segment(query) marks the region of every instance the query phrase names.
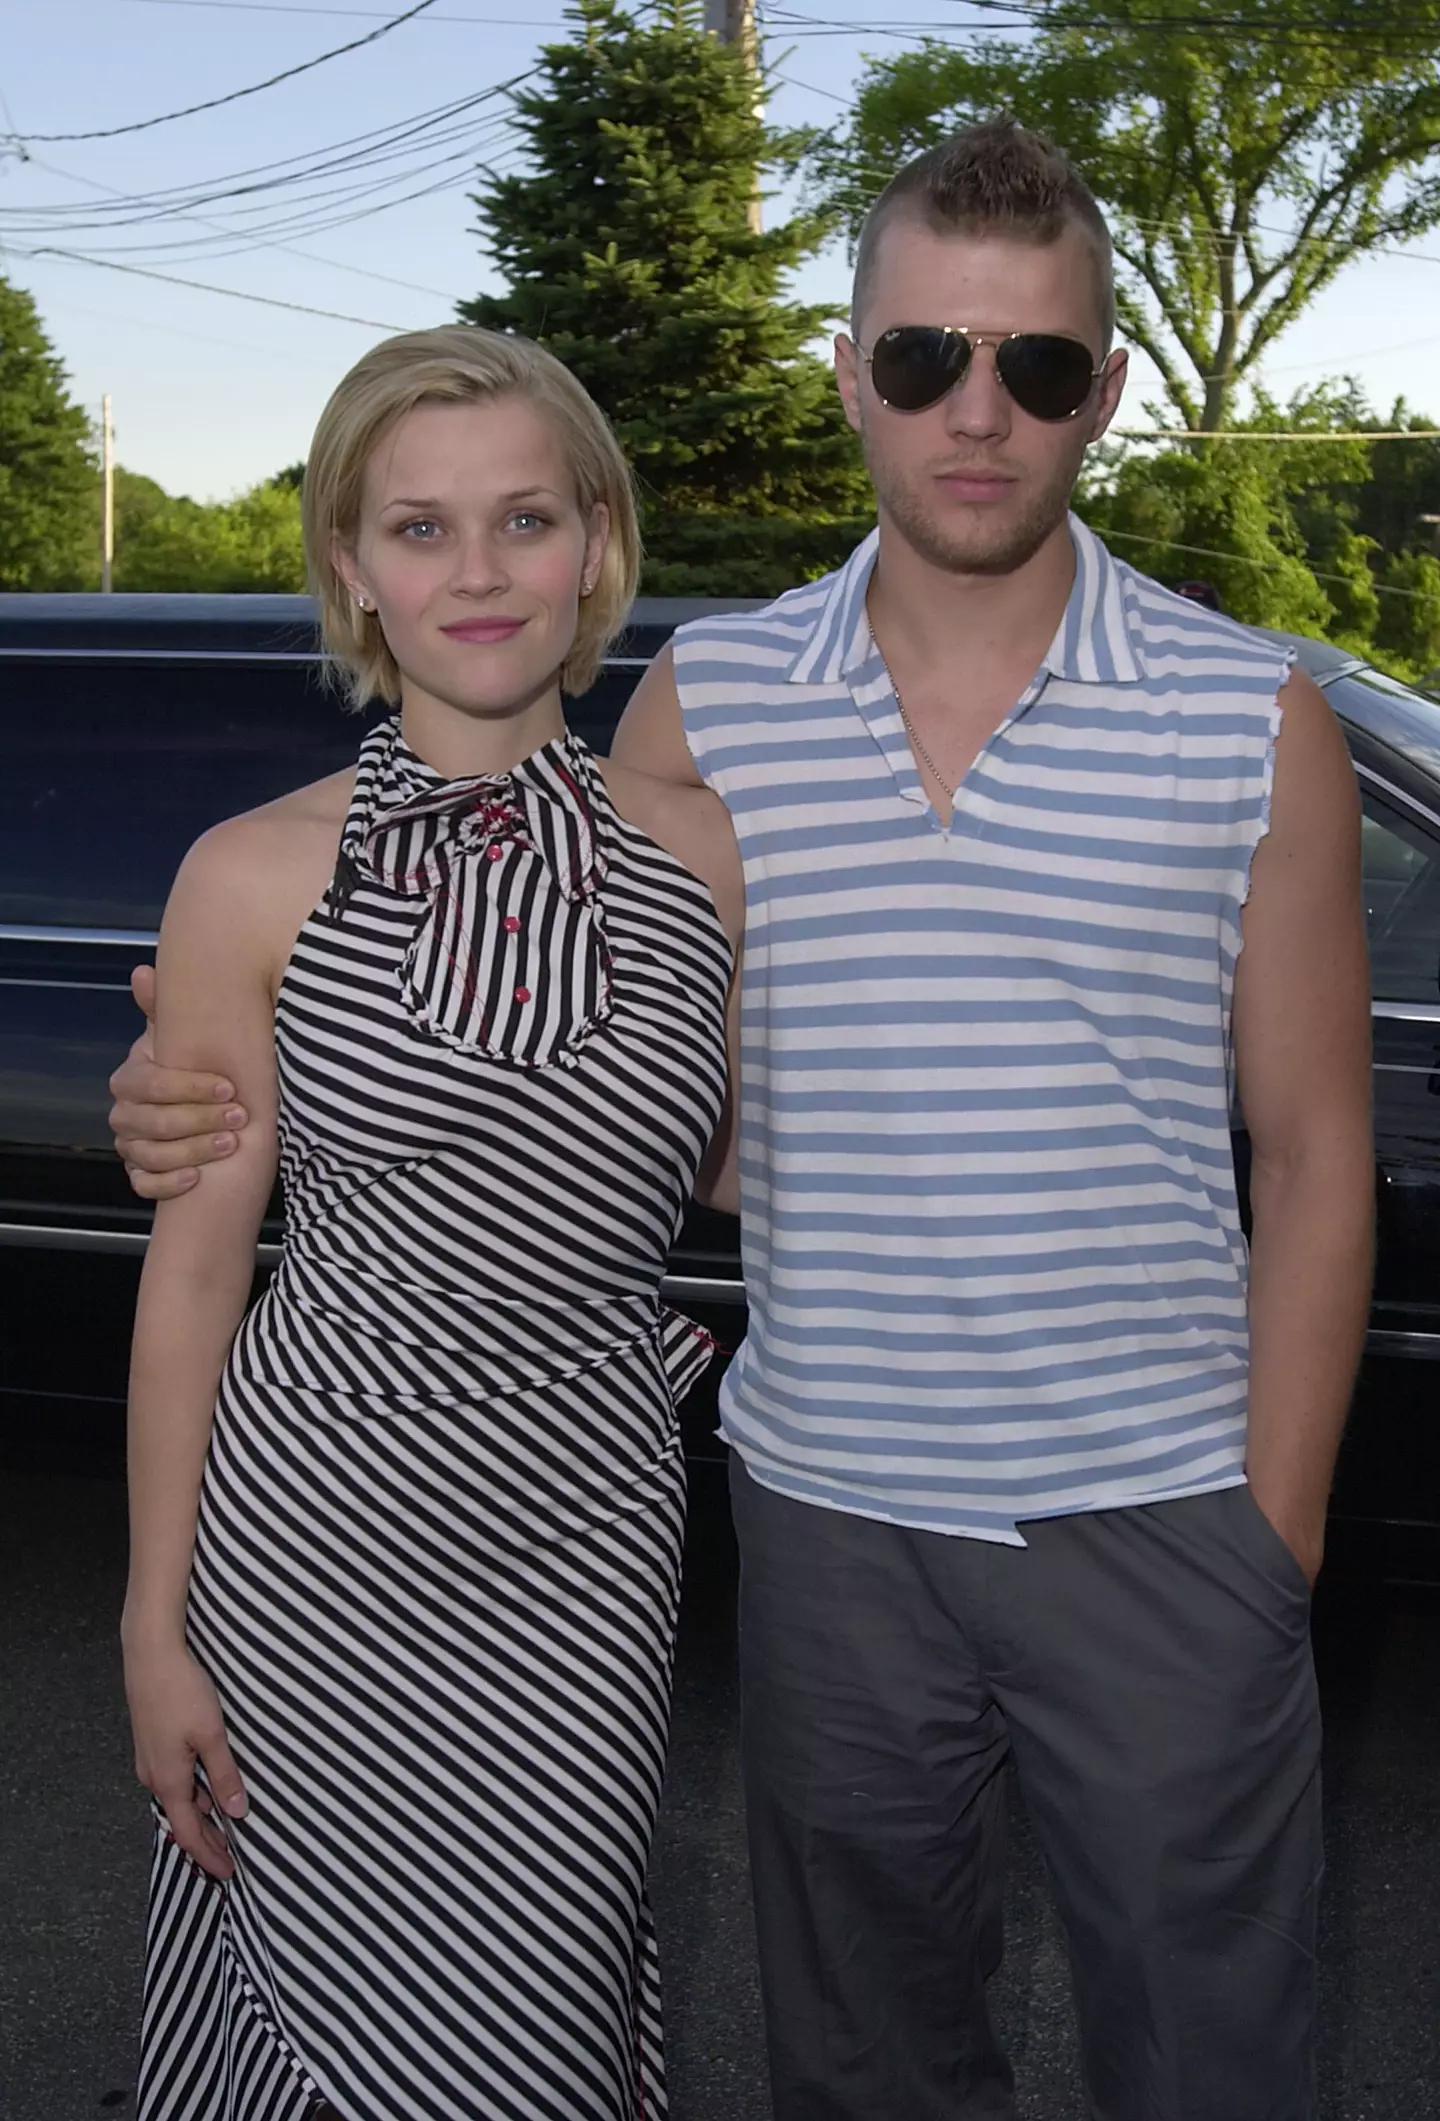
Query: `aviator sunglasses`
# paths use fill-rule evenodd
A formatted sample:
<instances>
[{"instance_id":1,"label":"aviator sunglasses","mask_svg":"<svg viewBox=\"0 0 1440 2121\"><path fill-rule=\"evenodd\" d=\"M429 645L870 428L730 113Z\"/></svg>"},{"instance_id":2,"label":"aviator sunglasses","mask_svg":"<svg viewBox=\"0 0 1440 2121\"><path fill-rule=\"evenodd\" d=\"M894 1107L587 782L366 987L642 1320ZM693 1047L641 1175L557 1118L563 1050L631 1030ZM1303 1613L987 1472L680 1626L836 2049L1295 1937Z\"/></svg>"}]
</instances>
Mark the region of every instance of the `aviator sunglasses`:
<instances>
[{"instance_id":1,"label":"aviator sunglasses","mask_svg":"<svg viewBox=\"0 0 1440 2121\"><path fill-rule=\"evenodd\" d=\"M1087 346L1061 334L1018 332L1001 335L969 332L963 328L902 325L883 331L870 351L859 350L870 368L875 390L887 407L914 413L937 404L968 374L976 347L993 345L998 376L1007 393L1024 412L1041 421L1059 422L1072 418L1082 409L1103 369L1095 369Z\"/></svg>"}]
</instances>

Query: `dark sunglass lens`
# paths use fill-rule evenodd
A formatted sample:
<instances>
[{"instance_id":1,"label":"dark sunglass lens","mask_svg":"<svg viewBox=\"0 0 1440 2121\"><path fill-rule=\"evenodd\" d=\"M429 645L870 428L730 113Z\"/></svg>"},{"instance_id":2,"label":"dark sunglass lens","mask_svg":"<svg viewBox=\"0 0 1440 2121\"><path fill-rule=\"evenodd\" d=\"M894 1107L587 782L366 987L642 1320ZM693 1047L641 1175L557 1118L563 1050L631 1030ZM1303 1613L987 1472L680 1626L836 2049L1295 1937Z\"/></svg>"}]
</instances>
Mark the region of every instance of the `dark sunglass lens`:
<instances>
[{"instance_id":1,"label":"dark sunglass lens","mask_svg":"<svg viewBox=\"0 0 1440 2121\"><path fill-rule=\"evenodd\" d=\"M1087 400L1093 380L1093 360L1086 346L1062 336L1042 334L1022 334L1006 340L997 349L997 366L1001 381L1017 405L1036 419L1056 421L1072 417Z\"/></svg>"},{"instance_id":2,"label":"dark sunglass lens","mask_svg":"<svg viewBox=\"0 0 1440 2121\"><path fill-rule=\"evenodd\" d=\"M876 391L889 407L915 412L937 403L965 373L970 360L970 344L961 336L935 327L896 327L881 334L873 349L871 368Z\"/></svg>"}]
</instances>

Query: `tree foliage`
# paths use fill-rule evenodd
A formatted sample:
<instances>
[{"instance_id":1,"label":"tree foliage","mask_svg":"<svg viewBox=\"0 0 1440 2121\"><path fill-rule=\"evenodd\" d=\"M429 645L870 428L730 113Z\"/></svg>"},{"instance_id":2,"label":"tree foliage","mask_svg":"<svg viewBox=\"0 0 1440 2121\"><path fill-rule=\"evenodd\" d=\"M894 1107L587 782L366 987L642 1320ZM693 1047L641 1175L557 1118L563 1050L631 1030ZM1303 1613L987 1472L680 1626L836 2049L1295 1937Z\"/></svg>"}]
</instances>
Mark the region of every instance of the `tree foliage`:
<instances>
[{"instance_id":1,"label":"tree foliage","mask_svg":"<svg viewBox=\"0 0 1440 2121\"><path fill-rule=\"evenodd\" d=\"M810 164L817 195L854 229L898 164L967 122L1002 111L1047 132L1068 150L1108 214L1118 251L1121 332L1153 358L1181 423L1207 431L1227 424L1238 386L1282 333L1352 259L1383 244L1406 241L1440 224L1440 0L1137 0L1103 11L1091 0L1037 0L1019 9L1035 26L1023 43L993 35L961 44L927 38L918 49L869 61L848 132L815 148Z\"/></svg>"},{"instance_id":2,"label":"tree foliage","mask_svg":"<svg viewBox=\"0 0 1440 2121\"><path fill-rule=\"evenodd\" d=\"M169 494L154 481L122 469L116 471L116 590L164 592L292 592L304 589L305 575L298 490L270 480L226 502L204 504Z\"/></svg>"},{"instance_id":3,"label":"tree foliage","mask_svg":"<svg viewBox=\"0 0 1440 2121\"><path fill-rule=\"evenodd\" d=\"M826 527L869 509L869 485L826 366L806 349L831 313L788 298L789 275L824 242L830 223L812 212L756 233L749 225L750 202L767 174L795 167L803 140L767 128L757 110L756 85L740 52L703 32L697 0L660 0L637 20L609 0L580 0L572 39L543 47L537 82L514 99L530 165L523 175L488 175L476 197L484 238L507 289L461 305L466 320L539 339L578 376L610 417L636 473L652 562L646 587L726 588L712 576L717 553L739 558L756 594L791 584L800 563L821 572L843 555L849 531ZM797 560L787 560L782 525L793 530ZM745 548L745 528L768 523Z\"/></svg>"},{"instance_id":4,"label":"tree foliage","mask_svg":"<svg viewBox=\"0 0 1440 2121\"><path fill-rule=\"evenodd\" d=\"M1398 416L1381 422L1355 382L1314 385L1281 405L1262 392L1228 440L1163 450L1131 446L1102 452L1081 496L1081 511L1123 557L1163 582L1198 576L1214 584L1227 611L1242 622L1319 635L1356 650L1406 680L1429 681L1440 667L1440 571L1420 502L1428 494L1439 511L1440 496L1399 461L1432 445L1336 439L1358 429L1402 425ZM1294 430L1297 439L1280 444L1242 439L1247 432ZM1383 544L1369 526L1383 518L1392 525L1393 543Z\"/></svg>"},{"instance_id":5,"label":"tree foliage","mask_svg":"<svg viewBox=\"0 0 1440 2121\"><path fill-rule=\"evenodd\" d=\"M83 586L99 569L99 478L88 418L71 398L65 370L54 352L30 295L0 276L0 590L72 589Z\"/></svg>"}]
</instances>

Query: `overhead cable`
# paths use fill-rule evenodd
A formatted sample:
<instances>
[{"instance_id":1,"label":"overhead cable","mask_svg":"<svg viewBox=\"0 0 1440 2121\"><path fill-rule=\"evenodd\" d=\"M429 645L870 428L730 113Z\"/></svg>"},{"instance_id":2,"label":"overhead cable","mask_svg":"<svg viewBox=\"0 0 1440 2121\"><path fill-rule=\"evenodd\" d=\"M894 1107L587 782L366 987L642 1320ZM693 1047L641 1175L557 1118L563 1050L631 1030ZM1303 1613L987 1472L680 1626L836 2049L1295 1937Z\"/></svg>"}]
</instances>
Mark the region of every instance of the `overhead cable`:
<instances>
[{"instance_id":1,"label":"overhead cable","mask_svg":"<svg viewBox=\"0 0 1440 2121\"><path fill-rule=\"evenodd\" d=\"M306 4L288 4L288 0L127 0L127 4L138 4L198 8L220 11L259 12L287 15L318 15L352 20L384 16L384 9L354 9ZM435 12L428 17L429 21L490 26L514 26L535 29L570 29L574 24L563 20L545 21L532 17Z\"/></svg>"},{"instance_id":2,"label":"overhead cable","mask_svg":"<svg viewBox=\"0 0 1440 2121\"><path fill-rule=\"evenodd\" d=\"M1200 547L1143 533L1123 532L1107 528L1103 534L1105 542L1125 542L1148 545L1156 549L1274 571L1275 562L1261 557ZM1432 599L1433 591L1411 589L1375 582L1372 577L1369 585L1377 594L1412 599ZM1358 585L1354 577L1315 569L1298 556L1293 556L1317 581L1339 583L1353 590Z\"/></svg>"},{"instance_id":3,"label":"overhead cable","mask_svg":"<svg viewBox=\"0 0 1440 2121\"><path fill-rule=\"evenodd\" d=\"M1287 41L1299 32L1342 42L1433 42L1436 26L1370 28L1354 16L1349 23L1328 15L1309 21L1241 14L1204 13L1145 16L1098 9L1088 14L1058 10L1047 0L939 0L939 4L966 5L982 13L1021 17L1020 22L1002 26L1064 31L1106 30L1121 33L1260 35Z\"/></svg>"},{"instance_id":4,"label":"overhead cable","mask_svg":"<svg viewBox=\"0 0 1440 2121\"><path fill-rule=\"evenodd\" d=\"M358 316L186 278L143 267L85 255L69 250L55 247L16 253L30 258L51 257L229 297L283 310L305 314L391 332L410 331L416 326Z\"/></svg>"},{"instance_id":5,"label":"overhead cable","mask_svg":"<svg viewBox=\"0 0 1440 2121\"><path fill-rule=\"evenodd\" d=\"M437 191L463 188L472 178L480 151L505 144L510 127L504 126L470 138L460 148L369 179L290 193L234 208L224 220L192 209L173 209L132 218L106 217L98 205L62 219L34 220L20 210L0 213L0 228L9 238L63 237L70 241L147 228L183 229L183 224L197 222L212 233L155 234L141 241L107 245L107 254L213 254L224 244L250 248L351 223ZM424 176L433 181L418 185L413 181Z\"/></svg>"},{"instance_id":6,"label":"overhead cable","mask_svg":"<svg viewBox=\"0 0 1440 2121\"><path fill-rule=\"evenodd\" d=\"M107 224L179 216L213 205L377 167L415 151L467 140L478 145L477 124L485 131L494 125L494 117L473 118L478 107L502 97L531 76L526 72L467 97L318 148L196 182L132 194L104 186L113 203L101 210L81 201L49 202L0 210L0 216L13 224L26 214L45 224L76 227L85 215L102 212ZM71 178L36 156L34 166Z\"/></svg>"},{"instance_id":7,"label":"overhead cable","mask_svg":"<svg viewBox=\"0 0 1440 2121\"><path fill-rule=\"evenodd\" d=\"M53 134L30 134L13 136L20 147L28 145L68 143L109 139L146 130L221 107L269 89L379 40L433 7L436 0L418 0L416 5L362 36L249 86L173 111L117 126L98 130Z\"/></svg>"},{"instance_id":8,"label":"overhead cable","mask_svg":"<svg viewBox=\"0 0 1440 2121\"><path fill-rule=\"evenodd\" d=\"M1115 429L1110 431L1116 438L1143 441L1222 442L1322 442L1355 441L1374 442L1408 440L1440 440L1440 428L1379 430L1355 429L1248 430L1241 428L1207 430L1157 429Z\"/></svg>"}]
</instances>

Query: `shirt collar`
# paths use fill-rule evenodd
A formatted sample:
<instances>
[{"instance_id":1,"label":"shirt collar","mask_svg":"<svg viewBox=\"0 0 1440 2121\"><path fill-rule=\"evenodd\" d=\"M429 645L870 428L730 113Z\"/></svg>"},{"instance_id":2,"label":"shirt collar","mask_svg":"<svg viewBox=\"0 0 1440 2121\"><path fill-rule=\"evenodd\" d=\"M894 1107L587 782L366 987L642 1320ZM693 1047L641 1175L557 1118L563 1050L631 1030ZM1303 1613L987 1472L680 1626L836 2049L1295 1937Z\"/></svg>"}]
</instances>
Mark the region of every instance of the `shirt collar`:
<instances>
[{"instance_id":1,"label":"shirt collar","mask_svg":"<svg viewBox=\"0 0 1440 2121\"><path fill-rule=\"evenodd\" d=\"M1122 684L1142 682L1146 670L1139 618L1121 568L1099 538L1072 512L1068 523L1076 556L1076 576L1066 608L1042 666L1055 677L1079 683ZM874 653L865 601L879 546L879 529L871 532L832 579L807 640L802 644L788 673L789 682L837 684L864 668Z\"/></svg>"}]
</instances>

